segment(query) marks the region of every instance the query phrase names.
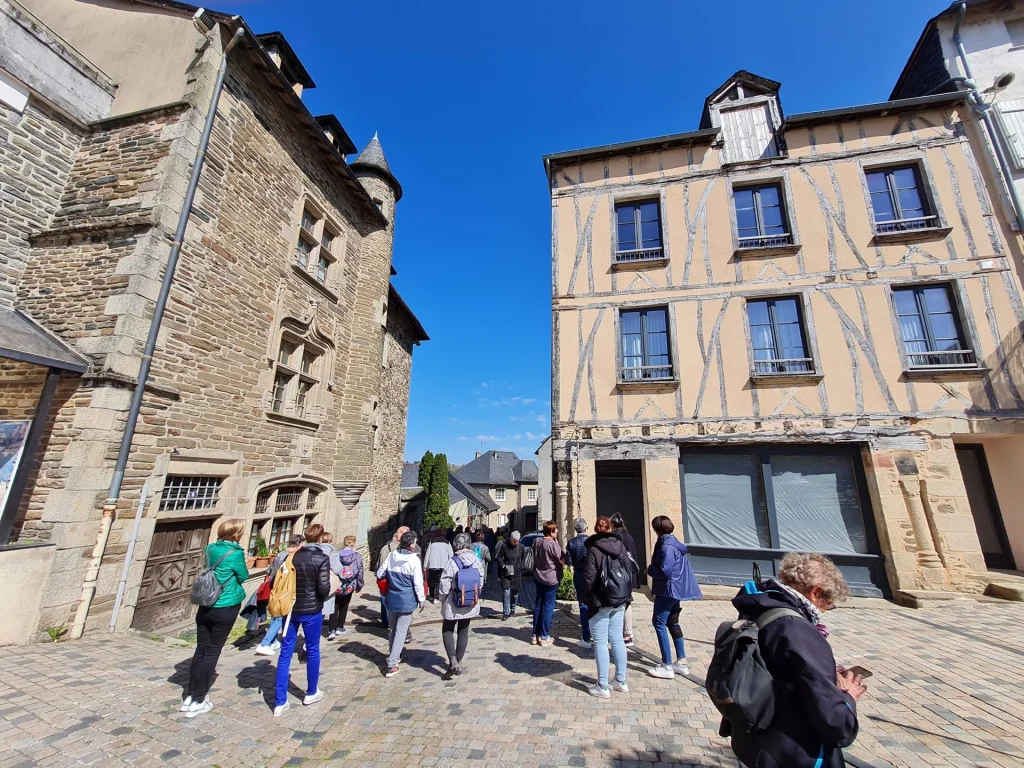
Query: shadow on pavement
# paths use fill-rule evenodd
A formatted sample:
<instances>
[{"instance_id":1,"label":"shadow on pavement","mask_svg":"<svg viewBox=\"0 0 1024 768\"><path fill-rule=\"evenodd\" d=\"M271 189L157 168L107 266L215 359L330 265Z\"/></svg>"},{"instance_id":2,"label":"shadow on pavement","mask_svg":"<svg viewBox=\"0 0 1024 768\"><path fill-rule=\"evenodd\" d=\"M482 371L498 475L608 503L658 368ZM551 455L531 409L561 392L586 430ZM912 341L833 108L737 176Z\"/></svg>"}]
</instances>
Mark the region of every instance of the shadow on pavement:
<instances>
[{"instance_id":1,"label":"shadow on pavement","mask_svg":"<svg viewBox=\"0 0 1024 768\"><path fill-rule=\"evenodd\" d=\"M241 669L237 675L238 688L243 689L256 689L261 693L268 708L272 710L274 705L276 682L276 663L267 658L256 661L253 665ZM306 692L289 679L288 693L300 699L304 697ZM293 665L289 672L296 671Z\"/></svg>"},{"instance_id":2,"label":"shadow on pavement","mask_svg":"<svg viewBox=\"0 0 1024 768\"><path fill-rule=\"evenodd\" d=\"M536 677L552 677L573 673L573 667L560 660L520 654L511 654L504 652L500 652L495 655L495 661L507 671L513 674L524 674Z\"/></svg>"}]
</instances>

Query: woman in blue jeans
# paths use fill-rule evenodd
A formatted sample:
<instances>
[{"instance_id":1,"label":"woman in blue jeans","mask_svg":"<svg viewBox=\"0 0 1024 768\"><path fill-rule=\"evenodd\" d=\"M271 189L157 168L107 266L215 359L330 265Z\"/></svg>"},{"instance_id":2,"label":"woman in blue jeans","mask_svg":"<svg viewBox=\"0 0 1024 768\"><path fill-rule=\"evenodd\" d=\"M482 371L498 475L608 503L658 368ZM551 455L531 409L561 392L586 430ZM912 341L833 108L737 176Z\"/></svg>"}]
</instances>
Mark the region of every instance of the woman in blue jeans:
<instances>
[{"instance_id":1,"label":"woman in blue jeans","mask_svg":"<svg viewBox=\"0 0 1024 768\"><path fill-rule=\"evenodd\" d=\"M701 599L702 595L687 557L687 547L673 535L674 525L667 516L658 516L652 522L652 528L658 537L647 574L652 578L652 591L655 596L653 618L653 625L658 638L662 663L648 670L648 674L657 678L672 679L676 674L685 675L689 672L686 659L684 638L679 622L681 608L680 601ZM676 657L673 661L673 644Z\"/></svg>"},{"instance_id":2,"label":"woman in blue jeans","mask_svg":"<svg viewBox=\"0 0 1024 768\"><path fill-rule=\"evenodd\" d=\"M603 592L599 576L602 572L605 559L610 557L616 560L624 557L626 550L622 540L613 533L609 517L599 517L596 523L594 535L587 539L587 555L582 568L580 599L586 602L597 668L597 684L588 689L589 695L608 700L612 691L629 692L626 682L627 654L623 633L623 621L628 599L616 605ZM616 670L615 680L609 684L610 662L608 648L610 642Z\"/></svg>"},{"instance_id":3,"label":"woman in blue jeans","mask_svg":"<svg viewBox=\"0 0 1024 768\"><path fill-rule=\"evenodd\" d=\"M534 607L533 644L543 646L550 646L554 642L550 635L557 590L562 576L565 559L564 553L557 540L558 527L554 521L546 521L543 526L544 536L538 538L533 545L534 564L533 577L536 584L537 595Z\"/></svg>"}]
</instances>

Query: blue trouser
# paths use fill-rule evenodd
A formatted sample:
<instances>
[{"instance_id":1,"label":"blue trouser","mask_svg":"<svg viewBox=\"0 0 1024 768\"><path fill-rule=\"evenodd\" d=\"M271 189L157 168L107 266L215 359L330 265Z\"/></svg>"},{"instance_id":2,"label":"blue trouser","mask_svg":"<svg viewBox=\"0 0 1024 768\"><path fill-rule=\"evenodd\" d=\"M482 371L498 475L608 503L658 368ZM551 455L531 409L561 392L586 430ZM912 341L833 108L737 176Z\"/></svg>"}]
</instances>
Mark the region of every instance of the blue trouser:
<instances>
[{"instance_id":1,"label":"blue trouser","mask_svg":"<svg viewBox=\"0 0 1024 768\"><path fill-rule=\"evenodd\" d=\"M685 646L683 633L679 624L679 617L681 609L680 601L664 596L656 596L654 601L653 620L653 625L657 635L663 664L673 664L672 648L669 637L670 633L674 643L675 659L686 661Z\"/></svg>"},{"instance_id":2,"label":"blue trouser","mask_svg":"<svg viewBox=\"0 0 1024 768\"><path fill-rule=\"evenodd\" d=\"M582 638L585 642L590 642L592 638L590 628L587 605L583 602L579 602L580 617Z\"/></svg>"},{"instance_id":3,"label":"blue trouser","mask_svg":"<svg viewBox=\"0 0 1024 768\"><path fill-rule=\"evenodd\" d=\"M275 707L286 703L289 681L289 668L296 642L299 625L302 626L305 639L307 658L307 696L317 693L320 667L320 645L323 614L318 613L301 616L292 616L283 638L276 673L276 684Z\"/></svg>"},{"instance_id":4,"label":"blue trouser","mask_svg":"<svg viewBox=\"0 0 1024 768\"><path fill-rule=\"evenodd\" d=\"M616 679L621 683L626 682L627 652L623 635L623 624L625 605L615 608L602 608L590 620L590 630L592 634L598 675L598 685L602 688L607 688L609 683L609 658L608 643L610 642L616 670Z\"/></svg>"},{"instance_id":5,"label":"blue trouser","mask_svg":"<svg viewBox=\"0 0 1024 768\"><path fill-rule=\"evenodd\" d=\"M380 606L381 622L382 626L389 627L389 623L388 612L386 607L384 594L380 596Z\"/></svg>"},{"instance_id":6,"label":"blue trouser","mask_svg":"<svg viewBox=\"0 0 1024 768\"><path fill-rule=\"evenodd\" d=\"M503 615L507 617L513 614L517 607L519 591L508 588L509 589L503 589Z\"/></svg>"},{"instance_id":7,"label":"blue trouser","mask_svg":"<svg viewBox=\"0 0 1024 768\"><path fill-rule=\"evenodd\" d=\"M268 647L273 643L284 624L285 620L285 617L272 617L267 630L260 644L262 646Z\"/></svg>"},{"instance_id":8,"label":"blue trouser","mask_svg":"<svg viewBox=\"0 0 1024 768\"><path fill-rule=\"evenodd\" d=\"M550 639L550 630L553 614L558 584L547 585L537 581L537 596L534 608L534 626L533 630L534 636L543 639Z\"/></svg>"}]
</instances>

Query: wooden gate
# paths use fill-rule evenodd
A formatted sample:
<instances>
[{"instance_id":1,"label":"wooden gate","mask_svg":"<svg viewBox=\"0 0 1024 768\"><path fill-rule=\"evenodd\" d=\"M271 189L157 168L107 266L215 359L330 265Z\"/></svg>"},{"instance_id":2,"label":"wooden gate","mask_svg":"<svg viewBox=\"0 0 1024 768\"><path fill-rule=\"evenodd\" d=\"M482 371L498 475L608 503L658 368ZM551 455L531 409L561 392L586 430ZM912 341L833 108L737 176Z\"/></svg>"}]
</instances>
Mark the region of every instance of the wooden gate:
<instances>
[{"instance_id":1,"label":"wooden gate","mask_svg":"<svg viewBox=\"0 0 1024 768\"><path fill-rule=\"evenodd\" d=\"M205 547L209 543L213 519L157 523L150 551L144 571L132 627L140 630L149 631L184 621L191 615L193 607L190 601L190 591L195 578L204 566L203 558Z\"/></svg>"}]
</instances>

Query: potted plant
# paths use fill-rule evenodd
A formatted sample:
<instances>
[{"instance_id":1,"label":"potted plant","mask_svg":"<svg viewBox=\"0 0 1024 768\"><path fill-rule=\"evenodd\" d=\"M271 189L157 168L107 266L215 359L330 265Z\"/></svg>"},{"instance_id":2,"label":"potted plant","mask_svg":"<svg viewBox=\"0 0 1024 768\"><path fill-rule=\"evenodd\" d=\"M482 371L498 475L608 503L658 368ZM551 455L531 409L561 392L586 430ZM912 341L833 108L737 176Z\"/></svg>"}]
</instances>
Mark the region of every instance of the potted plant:
<instances>
[{"instance_id":1,"label":"potted plant","mask_svg":"<svg viewBox=\"0 0 1024 768\"><path fill-rule=\"evenodd\" d=\"M255 536L255 550L256 554L255 558L254 567L258 569L265 568L270 564L271 558L269 550L266 541L260 536Z\"/></svg>"}]
</instances>

